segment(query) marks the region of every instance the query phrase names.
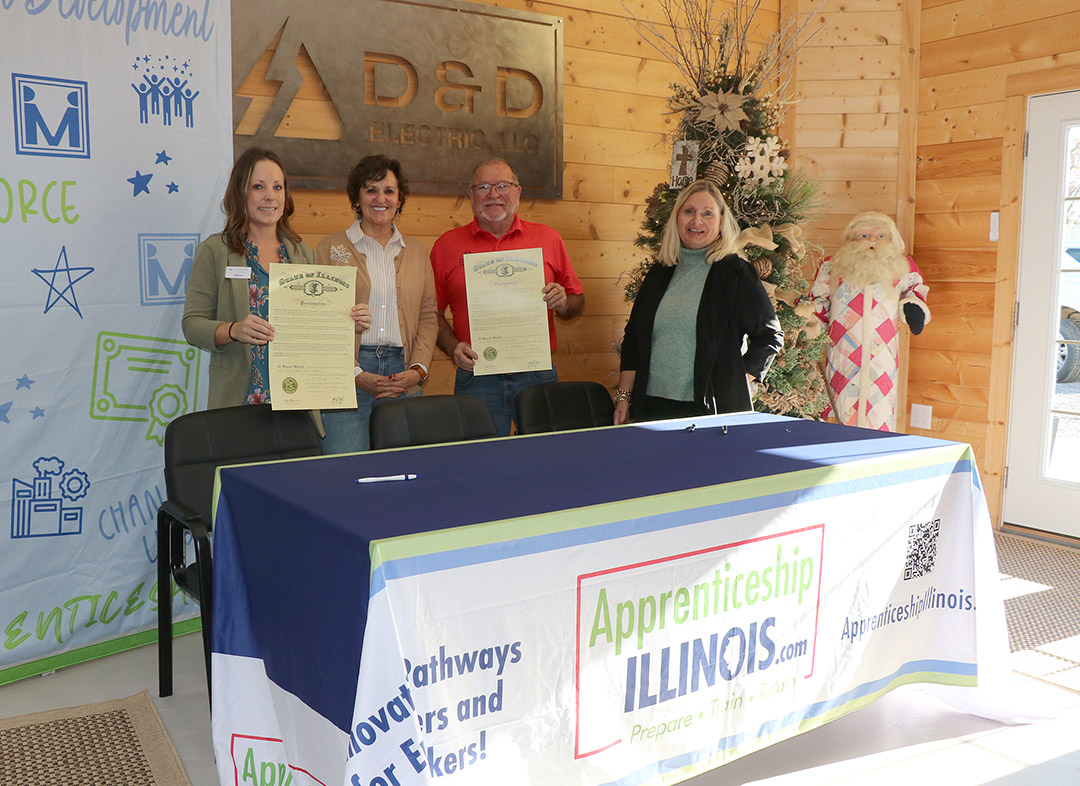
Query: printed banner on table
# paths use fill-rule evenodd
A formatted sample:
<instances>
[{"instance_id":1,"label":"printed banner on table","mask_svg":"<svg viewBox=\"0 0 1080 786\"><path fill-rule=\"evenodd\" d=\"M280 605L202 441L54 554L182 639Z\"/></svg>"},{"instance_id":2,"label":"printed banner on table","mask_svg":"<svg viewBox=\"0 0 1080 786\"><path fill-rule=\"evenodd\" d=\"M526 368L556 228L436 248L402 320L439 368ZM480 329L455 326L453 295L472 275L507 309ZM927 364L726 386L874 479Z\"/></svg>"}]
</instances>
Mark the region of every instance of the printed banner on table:
<instances>
[{"instance_id":1,"label":"printed banner on table","mask_svg":"<svg viewBox=\"0 0 1080 786\"><path fill-rule=\"evenodd\" d=\"M577 534L589 540L570 549L539 548L536 537L508 544L514 556L493 559L486 545L459 551L452 570L427 570L432 559L391 559L381 567L386 586L371 601L387 610L370 618L366 640L397 645L364 652L345 783L365 783L391 770L400 783L534 784L675 782L861 707L891 688L909 681L972 686L976 677L971 481L960 473L764 510L737 503L644 515L620 523L631 532L611 539L600 526Z\"/></svg>"},{"instance_id":2,"label":"printed banner on table","mask_svg":"<svg viewBox=\"0 0 1080 786\"><path fill-rule=\"evenodd\" d=\"M172 0L163 4L26 2L0 1L0 106L8 132L0 142L0 223L5 245L0 303L0 504L10 525L0 535L0 631L0 683L78 659L76 650L155 625L156 510L164 497L162 443L165 426L176 417L206 404L206 360L183 340L179 324L195 245L223 224L219 208L231 162L230 11L227 0ZM176 612L192 614L195 606L176 596Z\"/></svg>"},{"instance_id":3,"label":"printed banner on table","mask_svg":"<svg viewBox=\"0 0 1080 786\"><path fill-rule=\"evenodd\" d=\"M976 561L978 540L990 526L967 446L947 445L821 469L375 542L370 600L352 723L344 732L267 678L261 658L215 653L215 742L222 783L241 783L250 773L279 771L312 786L371 784L615 784L674 783L859 709L895 687L912 681L972 687L988 661L985 635L997 618L993 560ZM230 610L242 619L247 606L241 581L231 589ZM976 637L977 586L989 592Z\"/></svg>"}]
</instances>

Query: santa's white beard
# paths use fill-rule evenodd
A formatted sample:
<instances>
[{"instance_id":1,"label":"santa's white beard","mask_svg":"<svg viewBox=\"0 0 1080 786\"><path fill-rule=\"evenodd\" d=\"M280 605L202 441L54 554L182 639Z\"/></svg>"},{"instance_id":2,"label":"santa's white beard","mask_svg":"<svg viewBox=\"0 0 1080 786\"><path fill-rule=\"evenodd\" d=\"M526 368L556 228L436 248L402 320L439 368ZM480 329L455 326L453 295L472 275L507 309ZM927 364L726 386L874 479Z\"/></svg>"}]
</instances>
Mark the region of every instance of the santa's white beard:
<instances>
[{"instance_id":1,"label":"santa's white beard","mask_svg":"<svg viewBox=\"0 0 1080 786\"><path fill-rule=\"evenodd\" d=\"M910 271L910 266L906 256L892 244L871 246L863 241L848 241L841 246L831 260L831 268L834 274L849 284L860 289L879 283L887 290L892 288L896 282Z\"/></svg>"}]
</instances>

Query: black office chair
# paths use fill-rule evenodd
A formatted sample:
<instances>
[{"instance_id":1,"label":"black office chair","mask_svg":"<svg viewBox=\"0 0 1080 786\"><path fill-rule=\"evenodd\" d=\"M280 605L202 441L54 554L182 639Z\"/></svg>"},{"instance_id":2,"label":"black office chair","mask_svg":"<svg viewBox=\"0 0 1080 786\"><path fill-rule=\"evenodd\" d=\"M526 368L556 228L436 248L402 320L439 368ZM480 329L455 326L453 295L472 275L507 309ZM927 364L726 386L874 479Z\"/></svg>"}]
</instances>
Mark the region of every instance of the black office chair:
<instances>
[{"instance_id":1,"label":"black office chair","mask_svg":"<svg viewBox=\"0 0 1080 786\"><path fill-rule=\"evenodd\" d=\"M600 383L583 381L545 383L524 389L515 396L515 421L518 434L530 434L613 425L614 405L610 393Z\"/></svg>"},{"instance_id":2,"label":"black office chair","mask_svg":"<svg viewBox=\"0 0 1080 786\"><path fill-rule=\"evenodd\" d=\"M499 436L492 416L486 402L477 397L454 395L426 395L421 397L401 398L385 401L372 408L369 424L370 444L372 449L404 447L489 438Z\"/></svg>"},{"instance_id":3,"label":"black office chair","mask_svg":"<svg viewBox=\"0 0 1080 786\"><path fill-rule=\"evenodd\" d=\"M174 419L166 428L164 446L164 470L167 498L159 508L157 542L159 681L159 696L169 696L173 693L171 580L200 604L208 697L211 693L212 562L210 538L215 470L222 465L321 455L321 441L309 411L274 411L269 404L231 407L190 413ZM184 543L185 532L193 537L195 549L195 561L187 564Z\"/></svg>"}]
</instances>

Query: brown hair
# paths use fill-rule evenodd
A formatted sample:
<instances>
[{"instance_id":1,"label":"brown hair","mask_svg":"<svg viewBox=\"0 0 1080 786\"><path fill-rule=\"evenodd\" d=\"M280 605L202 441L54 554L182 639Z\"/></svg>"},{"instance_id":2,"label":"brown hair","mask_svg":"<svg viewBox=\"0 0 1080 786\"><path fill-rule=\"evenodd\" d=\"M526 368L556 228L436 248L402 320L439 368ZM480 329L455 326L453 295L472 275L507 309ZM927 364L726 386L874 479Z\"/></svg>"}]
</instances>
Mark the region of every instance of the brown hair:
<instances>
[{"instance_id":1,"label":"brown hair","mask_svg":"<svg viewBox=\"0 0 1080 786\"><path fill-rule=\"evenodd\" d=\"M397 180L398 196L398 207L395 215L400 215L409 193L408 182L404 175L400 162L380 153L363 157L352 169L347 181L346 192L357 218L361 218L359 205L361 191L368 183L380 181L385 178L388 172L392 172Z\"/></svg>"},{"instance_id":2,"label":"brown hair","mask_svg":"<svg viewBox=\"0 0 1080 786\"><path fill-rule=\"evenodd\" d=\"M277 226L278 236L299 245L301 237L291 226L289 219L294 212L294 202L289 186L288 175L279 157L271 150L259 148L251 148L244 152L236 161L231 171L221 208L226 217L223 238L227 246L236 253L244 253L248 219L246 211L247 199L247 190L255 164L263 160L269 160L281 168L284 179L285 201L283 210Z\"/></svg>"}]
</instances>

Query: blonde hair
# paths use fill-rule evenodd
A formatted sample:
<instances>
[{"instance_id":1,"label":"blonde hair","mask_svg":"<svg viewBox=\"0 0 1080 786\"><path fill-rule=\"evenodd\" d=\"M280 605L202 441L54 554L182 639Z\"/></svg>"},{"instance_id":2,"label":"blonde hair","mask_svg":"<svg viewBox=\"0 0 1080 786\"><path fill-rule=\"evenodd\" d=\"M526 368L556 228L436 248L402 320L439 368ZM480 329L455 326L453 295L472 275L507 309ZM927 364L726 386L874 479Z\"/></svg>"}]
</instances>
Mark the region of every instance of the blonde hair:
<instances>
[{"instance_id":1,"label":"blonde hair","mask_svg":"<svg viewBox=\"0 0 1080 786\"><path fill-rule=\"evenodd\" d=\"M681 246L677 225L678 215L686 201L696 193L704 192L711 196L718 205L720 216L720 231L718 237L707 249L706 262L711 263L732 253L737 253L735 242L740 230L735 218L716 185L710 181L699 179L684 188L679 194L662 234L659 252L656 259L665 266L672 266L678 263Z\"/></svg>"}]
</instances>

